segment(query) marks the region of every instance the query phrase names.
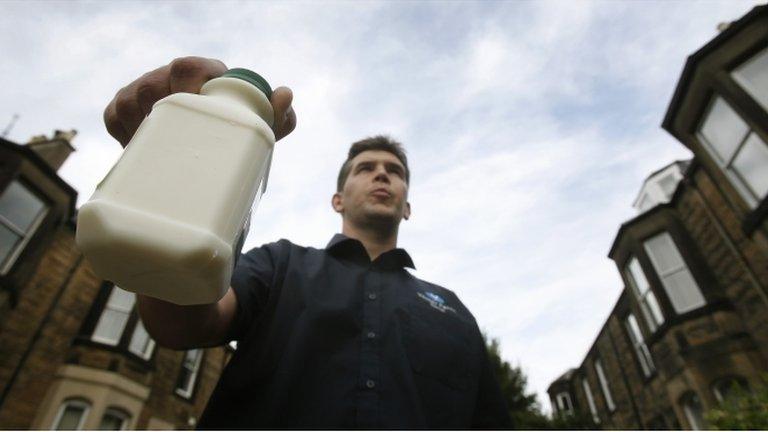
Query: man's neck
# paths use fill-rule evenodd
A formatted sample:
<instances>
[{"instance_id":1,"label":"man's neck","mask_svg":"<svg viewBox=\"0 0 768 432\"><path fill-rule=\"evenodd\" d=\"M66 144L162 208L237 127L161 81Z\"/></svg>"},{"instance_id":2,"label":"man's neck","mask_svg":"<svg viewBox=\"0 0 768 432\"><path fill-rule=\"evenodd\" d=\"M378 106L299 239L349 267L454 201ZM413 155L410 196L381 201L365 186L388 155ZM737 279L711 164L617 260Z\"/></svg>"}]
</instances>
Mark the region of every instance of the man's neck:
<instances>
[{"instance_id":1,"label":"man's neck","mask_svg":"<svg viewBox=\"0 0 768 432\"><path fill-rule=\"evenodd\" d=\"M398 232L397 228L388 233L383 233L373 230L362 229L344 221L342 231L345 236L359 240L363 245L372 261L382 254L395 248L397 244L397 238Z\"/></svg>"}]
</instances>

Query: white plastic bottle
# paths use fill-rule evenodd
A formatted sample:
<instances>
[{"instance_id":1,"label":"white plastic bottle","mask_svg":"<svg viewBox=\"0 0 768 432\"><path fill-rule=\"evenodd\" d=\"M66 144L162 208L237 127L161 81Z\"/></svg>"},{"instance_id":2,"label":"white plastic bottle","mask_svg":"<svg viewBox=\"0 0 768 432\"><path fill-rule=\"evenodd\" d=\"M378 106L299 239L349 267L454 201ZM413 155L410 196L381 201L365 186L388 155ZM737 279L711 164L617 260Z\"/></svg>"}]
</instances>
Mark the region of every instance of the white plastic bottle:
<instances>
[{"instance_id":1,"label":"white plastic bottle","mask_svg":"<svg viewBox=\"0 0 768 432\"><path fill-rule=\"evenodd\" d=\"M119 160L97 187L91 199L79 209L76 237L77 244L99 276L127 290L183 305L214 303L224 295L229 285L233 268L248 229L249 212L257 204L266 185L275 139L271 126L275 117L270 102L271 88L265 80L253 72L243 69L231 69L222 76L206 82L199 94L181 93L173 94L157 102L142 123Z\"/></svg>"}]
</instances>

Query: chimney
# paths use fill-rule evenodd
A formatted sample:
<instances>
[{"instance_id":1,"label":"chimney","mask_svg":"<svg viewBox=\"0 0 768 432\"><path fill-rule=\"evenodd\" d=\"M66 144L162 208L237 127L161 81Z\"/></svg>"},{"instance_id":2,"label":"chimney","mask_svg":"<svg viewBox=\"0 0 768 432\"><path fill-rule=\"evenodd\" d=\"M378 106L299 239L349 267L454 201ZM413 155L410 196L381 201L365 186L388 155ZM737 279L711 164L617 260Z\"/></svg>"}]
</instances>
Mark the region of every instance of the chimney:
<instances>
[{"instance_id":1,"label":"chimney","mask_svg":"<svg viewBox=\"0 0 768 432\"><path fill-rule=\"evenodd\" d=\"M48 138L44 135L33 136L26 145L45 161L54 171L58 171L70 154L76 150L71 144L71 141L77 133L75 129L68 131L55 130L52 138Z\"/></svg>"}]
</instances>

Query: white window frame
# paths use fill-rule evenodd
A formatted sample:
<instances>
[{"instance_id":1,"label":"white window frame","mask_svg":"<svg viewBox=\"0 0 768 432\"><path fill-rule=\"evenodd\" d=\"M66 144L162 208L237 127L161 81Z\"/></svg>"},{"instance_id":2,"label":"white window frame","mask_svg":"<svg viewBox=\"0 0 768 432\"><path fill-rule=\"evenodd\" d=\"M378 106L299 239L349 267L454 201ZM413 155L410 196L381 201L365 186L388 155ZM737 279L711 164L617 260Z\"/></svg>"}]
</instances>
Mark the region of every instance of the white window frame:
<instances>
[{"instance_id":1,"label":"white window frame","mask_svg":"<svg viewBox=\"0 0 768 432\"><path fill-rule=\"evenodd\" d=\"M114 286L106 303L100 315L91 337L92 340L101 343L114 346L118 345L126 328L136 300L135 294L123 290L117 286ZM98 334L99 330L103 324L106 313L112 313L120 315L123 319L120 329L115 338ZM116 298L119 295L124 295L126 292L132 299L127 307L116 303Z\"/></svg>"},{"instance_id":2,"label":"white window frame","mask_svg":"<svg viewBox=\"0 0 768 432\"><path fill-rule=\"evenodd\" d=\"M651 376L654 371L655 373L655 367L649 350L645 342L638 322L634 314L630 313L627 317L625 323L630 339L644 375L646 378Z\"/></svg>"},{"instance_id":3,"label":"white window frame","mask_svg":"<svg viewBox=\"0 0 768 432\"><path fill-rule=\"evenodd\" d=\"M611 393L607 379L605 375L601 360L599 358L594 360L594 367L597 374L600 385L609 411L612 412L616 409L616 406Z\"/></svg>"},{"instance_id":4,"label":"white window frame","mask_svg":"<svg viewBox=\"0 0 768 432\"><path fill-rule=\"evenodd\" d=\"M114 407L108 407L104 412L101 418L99 428L100 430L104 430L103 425L104 421L107 416L112 416L121 420L121 428L116 430L126 430L131 419L131 415L125 410L120 408Z\"/></svg>"},{"instance_id":5,"label":"white window frame","mask_svg":"<svg viewBox=\"0 0 768 432\"><path fill-rule=\"evenodd\" d=\"M571 398L569 392L561 392L556 395L556 404L558 412L566 414L573 414L573 406ZM565 405L567 401L567 406Z\"/></svg>"},{"instance_id":6,"label":"white window frame","mask_svg":"<svg viewBox=\"0 0 768 432\"><path fill-rule=\"evenodd\" d=\"M704 430L706 425L703 422L704 409L700 399L695 392L690 392L685 394L681 402L682 408L688 422L692 430ZM698 414L694 412L695 407L693 407L693 403L698 404Z\"/></svg>"},{"instance_id":7,"label":"white window frame","mask_svg":"<svg viewBox=\"0 0 768 432\"><path fill-rule=\"evenodd\" d=\"M665 321L664 315L642 267L636 256L630 256L624 271L629 282L630 288L639 304L643 315L651 332L655 332ZM640 277L645 286L643 291L638 281ZM639 270L638 275L632 268Z\"/></svg>"},{"instance_id":8,"label":"white window frame","mask_svg":"<svg viewBox=\"0 0 768 432\"><path fill-rule=\"evenodd\" d=\"M752 211L753 211L766 196L759 196L757 191L753 190L753 186L735 168L733 164L738 155L744 148L746 143L753 135L764 144L768 145L744 120L734 108L721 95L715 95L711 100L696 131L696 135L699 140L712 159L722 171ZM721 101L725 106L736 114L746 127L746 131L736 145L731 155L724 159L720 156L718 152L705 135L702 130L706 123L713 108L718 101Z\"/></svg>"},{"instance_id":9,"label":"white window frame","mask_svg":"<svg viewBox=\"0 0 768 432\"><path fill-rule=\"evenodd\" d=\"M196 381L198 376L203 355L203 349L194 349L186 351L182 363L180 373L186 368L189 372L189 377L185 383L179 383L175 390L176 394L185 398L189 399L193 392ZM193 364L188 364L188 357L189 353L196 353L192 363Z\"/></svg>"},{"instance_id":10,"label":"white window frame","mask_svg":"<svg viewBox=\"0 0 768 432\"><path fill-rule=\"evenodd\" d=\"M593 420L596 424L600 424L600 419L594 400L589 384L586 378L582 378L582 383L583 389L585 393L590 410Z\"/></svg>"},{"instance_id":11,"label":"white window frame","mask_svg":"<svg viewBox=\"0 0 768 432\"><path fill-rule=\"evenodd\" d=\"M91 409L91 405L87 400L80 398L69 398L62 402L51 426L50 430L58 430L59 424L68 406L83 408L83 412L78 422L77 427L73 430L82 430Z\"/></svg>"},{"instance_id":12,"label":"white window frame","mask_svg":"<svg viewBox=\"0 0 768 432\"><path fill-rule=\"evenodd\" d=\"M674 240L668 232L663 232L649 238L644 241L644 248L651 262L676 313L680 314L695 310L707 304L699 286L676 245ZM676 288L670 284L669 279L679 275L686 275L691 282L693 291L689 292L685 295L689 302L688 304L680 304L677 295L672 292ZM653 243L658 244L662 244L670 249L662 252L670 254L678 261L679 265L663 270L659 257L658 250L654 250L650 245Z\"/></svg>"},{"instance_id":13,"label":"white window frame","mask_svg":"<svg viewBox=\"0 0 768 432\"><path fill-rule=\"evenodd\" d=\"M132 333L131 339L128 346L129 351L145 360L149 360L151 357L155 347L155 342L148 333L140 318L137 320ZM143 348L138 345L140 342L139 338L146 338L146 342L142 344Z\"/></svg>"},{"instance_id":14,"label":"white window frame","mask_svg":"<svg viewBox=\"0 0 768 432\"><path fill-rule=\"evenodd\" d=\"M26 231L22 230L0 213L0 224L20 237L19 241L9 252L3 261L0 261L0 275L4 275L8 273L39 227L50 209L50 204L31 188L27 186L24 182L14 179L8 185L2 194L5 194L12 185L17 185L38 200L43 204L43 209L34 218Z\"/></svg>"}]
</instances>

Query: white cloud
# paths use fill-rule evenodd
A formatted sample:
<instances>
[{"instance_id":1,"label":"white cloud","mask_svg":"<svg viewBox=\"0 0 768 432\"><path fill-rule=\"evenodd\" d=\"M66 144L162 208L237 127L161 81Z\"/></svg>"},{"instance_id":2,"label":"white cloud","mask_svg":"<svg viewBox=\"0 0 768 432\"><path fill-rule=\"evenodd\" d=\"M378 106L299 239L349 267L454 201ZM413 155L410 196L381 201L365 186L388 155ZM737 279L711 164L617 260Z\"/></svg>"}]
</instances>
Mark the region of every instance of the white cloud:
<instances>
[{"instance_id":1,"label":"white cloud","mask_svg":"<svg viewBox=\"0 0 768 432\"><path fill-rule=\"evenodd\" d=\"M0 48L8 59L0 65L1 86L0 127L15 111L23 115L10 137L16 141L57 128L77 128L80 132L74 143L78 149L59 173L80 191L82 204L121 151L100 123L102 111L117 89L145 72L186 54L221 58L230 66L250 67L264 75L274 85L292 86L300 124L292 135L277 144L268 190L253 219L247 247L283 238L321 248L340 227L339 217L329 208L337 171L352 140L387 131L407 144L413 172L413 218L401 227L401 242L415 259L418 275L457 292L490 335L499 338L506 358L523 366L546 408L546 386L569 367L578 366L618 296L621 282L607 252L620 223L634 215L630 205L645 175L674 159L689 157L689 152L658 128L686 56L715 36L715 24L740 17L756 2L708 2L705 9L692 2L562 2L402 3L373 2L203 3L95 3L6 2L0 20Z\"/></svg>"}]
</instances>

